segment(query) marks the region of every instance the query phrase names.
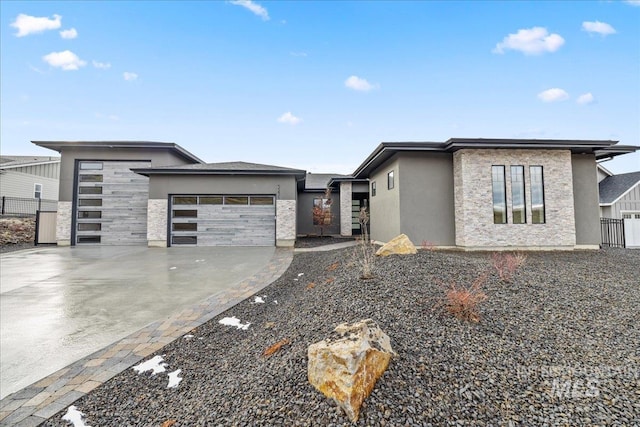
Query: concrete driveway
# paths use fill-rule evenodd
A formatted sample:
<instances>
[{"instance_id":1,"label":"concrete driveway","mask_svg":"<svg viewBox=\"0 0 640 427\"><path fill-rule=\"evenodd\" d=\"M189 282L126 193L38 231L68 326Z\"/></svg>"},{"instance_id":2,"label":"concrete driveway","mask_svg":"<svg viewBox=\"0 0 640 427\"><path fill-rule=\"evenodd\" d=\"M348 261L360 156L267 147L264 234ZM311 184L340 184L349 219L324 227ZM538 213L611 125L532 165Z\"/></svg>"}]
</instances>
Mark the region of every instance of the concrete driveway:
<instances>
[{"instance_id":1,"label":"concrete driveway","mask_svg":"<svg viewBox=\"0 0 640 427\"><path fill-rule=\"evenodd\" d=\"M150 323L167 317L172 313L229 288L263 269L274 255L275 247L150 248L144 247L82 247L62 248L54 247L0 255L0 399L134 332Z\"/></svg>"}]
</instances>

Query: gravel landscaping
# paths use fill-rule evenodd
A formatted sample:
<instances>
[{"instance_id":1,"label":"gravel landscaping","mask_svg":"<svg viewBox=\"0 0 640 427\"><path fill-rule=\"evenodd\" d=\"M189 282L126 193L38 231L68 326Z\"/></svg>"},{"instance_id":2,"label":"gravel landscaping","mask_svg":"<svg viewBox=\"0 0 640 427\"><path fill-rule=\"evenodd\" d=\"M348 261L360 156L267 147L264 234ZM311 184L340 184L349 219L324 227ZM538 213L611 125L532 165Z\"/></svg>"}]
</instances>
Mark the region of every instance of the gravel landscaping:
<instances>
[{"instance_id":1,"label":"gravel landscaping","mask_svg":"<svg viewBox=\"0 0 640 427\"><path fill-rule=\"evenodd\" d=\"M376 279L362 281L349 263L353 249L296 254L288 272L260 293L265 303L246 300L159 351L167 365L167 371L154 376L129 369L74 403L91 426L318 425L352 425L336 406L307 383L307 345L325 338L338 323L373 318L389 336L397 355L366 401L356 425L493 425L616 425L625 426L640 425L640 251L616 250L532 253L510 283L501 283L493 272L483 288L489 298L479 306L481 318L478 323L463 322L449 315L439 306L447 283L469 284L492 264L490 253L436 252L421 251L416 255L378 259L375 268ZM252 324L245 330L220 324L219 319L232 316ZM284 338L292 341L270 357L263 357L264 350ZM176 388L167 388L170 373L180 368L182 380ZM49 426L68 425L62 418L64 410L44 423Z\"/></svg>"}]
</instances>

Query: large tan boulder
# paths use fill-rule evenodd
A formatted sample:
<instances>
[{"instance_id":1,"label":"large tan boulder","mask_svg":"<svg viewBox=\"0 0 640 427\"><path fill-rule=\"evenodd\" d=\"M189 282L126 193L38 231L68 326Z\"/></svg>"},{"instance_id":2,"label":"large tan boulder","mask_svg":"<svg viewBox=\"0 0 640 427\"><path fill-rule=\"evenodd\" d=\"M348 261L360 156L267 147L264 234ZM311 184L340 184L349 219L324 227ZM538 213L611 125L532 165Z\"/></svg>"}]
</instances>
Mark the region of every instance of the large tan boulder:
<instances>
[{"instance_id":1,"label":"large tan boulder","mask_svg":"<svg viewBox=\"0 0 640 427\"><path fill-rule=\"evenodd\" d=\"M396 355L391 346L389 338L378 326L374 320L367 319L353 324L343 323L336 327L334 336L310 345L308 349L308 376L309 382L327 397L333 399L345 412L350 420L354 422L358 420L361 404L371 392L377 380L384 372L388 366L391 357Z\"/></svg>"},{"instance_id":2,"label":"large tan boulder","mask_svg":"<svg viewBox=\"0 0 640 427\"><path fill-rule=\"evenodd\" d=\"M376 255L381 256L386 256L394 254L416 254L417 250L415 246L405 234L400 234L382 246L376 253Z\"/></svg>"}]
</instances>

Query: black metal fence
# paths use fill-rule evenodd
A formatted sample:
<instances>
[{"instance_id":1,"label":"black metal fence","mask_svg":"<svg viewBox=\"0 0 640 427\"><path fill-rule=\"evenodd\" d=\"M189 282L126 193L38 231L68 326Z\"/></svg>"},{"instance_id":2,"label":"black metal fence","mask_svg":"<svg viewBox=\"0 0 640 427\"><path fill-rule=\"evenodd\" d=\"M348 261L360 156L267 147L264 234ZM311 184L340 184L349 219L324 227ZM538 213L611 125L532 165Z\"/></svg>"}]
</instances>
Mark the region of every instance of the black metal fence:
<instances>
[{"instance_id":1,"label":"black metal fence","mask_svg":"<svg viewBox=\"0 0 640 427\"><path fill-rule=\"evenodd\" d=\"M625 242L624 221L623 219L600 218L601 230L601 247L612 247L625 248L626 246Z\"/></svg>"},{"instance_id":2,"label":"black metal fence","mask_svg":"<svg viewBox=\"0 0 640 427\"><path fill-rule=\"evenodd\" d=\"M11 197L7 196L2 196L0 202L0 211L1 215L28 216L35 215L38 210L48 211L57 211L57 201L53 200L24 198Z\"/></svg>"}]
</instances>

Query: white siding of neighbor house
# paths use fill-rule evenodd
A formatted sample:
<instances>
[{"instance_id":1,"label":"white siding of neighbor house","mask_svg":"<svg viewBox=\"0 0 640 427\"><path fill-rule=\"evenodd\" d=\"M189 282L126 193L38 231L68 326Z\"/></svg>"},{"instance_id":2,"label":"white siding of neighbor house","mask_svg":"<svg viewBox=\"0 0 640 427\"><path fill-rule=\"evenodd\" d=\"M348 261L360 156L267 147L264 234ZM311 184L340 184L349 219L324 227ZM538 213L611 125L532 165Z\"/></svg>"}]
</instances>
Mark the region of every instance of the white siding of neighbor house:
<instances>
[{"instance_id":1,"label":"white siding of neighbor house","mask_svg":"<svg viewBox=\"0 0 640 427\"><path fill-rule=\"evenodd\" d=\"M622 219L622 212L627 211L636 212L640 212L640 183L638 183L629 191L625 194L615 203L608 208L606 217L611 218ZM605 209L601 209L601 211Z\"/></svg>"},{"instance_id":2,"label":"white siding of neighbor house","mask_svg":"<svg viewBox=\"0 0 640 427\"><path fill-rule=\"evenodd\" d=\"M471 249L506 248L513 249L573 249L576 244L576 233L571 152L567 150L494 150L464 149L454 153L455 220L456 238L456 246ZM508 224L493 224L493 214L491 166L504 164L506 172L506 188L508 215ZM525 169L526 224L512 224L511 183L509 177L509 169L510 165L522 165ZM529 166L542 166L544 180L545 224L531 224L531 211Z\"/></svg>"},{"instance_id":3,"label":"white siding of neighbor house","mask_svg":"<svg viewBox=\"0 0 640 427\"><path fill-rule=\"evenodd\" d=\"M4 169L0 175L0 196L26 198L34 198L34 187L36 183L42 184L42 190L41 199L54 200L58 200L58 193L59 183L58 179L19 172L13 169L8 170Z\"/></svg>"}]
</instances>

